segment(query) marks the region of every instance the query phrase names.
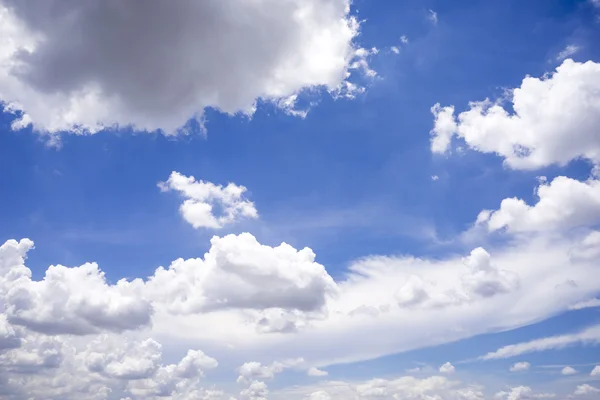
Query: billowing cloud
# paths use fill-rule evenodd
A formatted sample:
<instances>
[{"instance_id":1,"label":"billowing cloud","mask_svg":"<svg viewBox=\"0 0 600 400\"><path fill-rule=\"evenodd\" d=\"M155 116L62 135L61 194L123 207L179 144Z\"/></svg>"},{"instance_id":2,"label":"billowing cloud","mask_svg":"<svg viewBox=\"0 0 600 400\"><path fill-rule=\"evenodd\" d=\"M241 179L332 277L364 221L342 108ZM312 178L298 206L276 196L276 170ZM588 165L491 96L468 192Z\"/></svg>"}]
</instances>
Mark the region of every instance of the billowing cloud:
<instances>
[{"instance_id":1,"label":"billowing cloud","mask_svg":"<svg viewBox=\"0 0 600 400\"><path fill-rule=\"evenodd\" d=\"M163 191L178 191L185 199L180 208L180 212L184 219L195 228L206 228L219 229L225 225L233 223L242 218L249 218L254 219L258 218L258 213L253 203L243 197L247 190L245 187L230 183L225 186L214 184L210 182L198 181L192 176L188 177L173 171L166 182L160 182L158 186Z\"/></svg>"},{"instance_id":2,"label":"billowing cloud","mask_svg":"<svg viewBox=\"0 0 600 400\"><path fill-rule=\"evenodd\" d=\"M494 211L487 210L482 212L477 219L477 224L486 226L490 231L505 229L511 232L563 231L579 227L592 227L600 222L600 180L591 178L586 181L580 181L563 176L558 176L549 183L542 182L535 192L539 198L536 204L529 205L521 199L509 198L502 200L499 209ZM600 233L594 233L582 242L582 253L597 251L600 240Z\"/></svg>"},{"instance_id":3,"label":"billowing cloud","mask_svg":"<svg viewBox=\"0 0 600 400\"><path fill-rule=\"evenodd\" d=\"M354 95L361 87L349 80L350 70L364 70L365 59L370 53L357 48L353 41L358 33L359 23L350 13L350 0L293 0L184 2L175 4L167 0L153 1L151 5L137 0L124 4L99 0L88 2L50 0L40 7L33 1L1 0L0 8L0 100L19 116L12 126L16 129L29 125L43 132L72 131L78 133L94 133L106 128L129 126L141 131L163 130L167 134L176 133L191 117L201 121L204 108L210 107L232 114L236 113L253 114L258 98L273 102L294 113L294 101L288 101L304 88L324 87L337 95Z\"/></svg>"},{"instance_id":4,"label":"billowing cloud","mask_svg":"<svg viewBox=\"0 0 600 400\"><path fill-rule=\"evenodd\" d=\"M469 147L477 151L496 154L503 158L507 166L514 169L535 169L553 164L564 165L574 159L581 158L600 163L600 134L597 127L600 123L600 63L591 62L579 63L567 58L552 74L540 78L526 77L519 88L512 90L511 105L504 107L502 101L494 102L488 100L470 103L470 109L461 113L454 117L454 107L450 106L442 107L438 104L432 108L435 119L432 135L431 150L435 153L443 153L450 149L451 139L454 135L464 140Z\"/></svg>"}]
</instances>

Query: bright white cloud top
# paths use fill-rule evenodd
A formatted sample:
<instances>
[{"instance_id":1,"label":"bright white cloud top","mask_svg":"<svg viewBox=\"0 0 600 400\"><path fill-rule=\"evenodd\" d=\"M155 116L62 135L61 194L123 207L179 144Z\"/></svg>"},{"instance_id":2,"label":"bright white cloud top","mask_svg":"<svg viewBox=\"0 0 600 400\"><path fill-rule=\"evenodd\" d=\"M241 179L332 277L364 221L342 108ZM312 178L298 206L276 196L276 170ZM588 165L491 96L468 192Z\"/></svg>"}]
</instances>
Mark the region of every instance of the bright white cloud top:
<instances>
[{"instance_id":1,"label":"bright white cloud top","mask_svg":"<svg viewBox=\"0 0 600 400\"><path fill-rule=\"evenodd\" d=\"M338 95L354 95L361 87L348 80L352 69L364 70L370 52L356 47L353 41L358 34L359 23L350 13L349 0L287 0L215 2L191 1L173 3L167 0L154 1L150 4L131 1L121 4L103 1L47 1L41 6L29 1L2 0L0 5L0 101L8 103L8 109L23 114L12 125L16 129L29 125L42 132L72 131L78 133L94 133L106 128L130 126L139 131L161 130L173 135L193 117L201 122L204 108L209 107L231 114L253 114L258 99L272 101L293 113L295 95L305 89L321 87Z\"/></svg>"},{"instance_id":2,"label":"bright white cloud top","mask_svg":"<svg viewBox=\"0 0 600 400\"><path fill-rule=\"evenodd\" d=\"M430 149L435 153L445 153L451 149L451 139L455 136L464 140L469 147L477 151L497 154L503 158L507 166L514 169L534 169L554 164L563 166L573 159L583 158L595 163L600 162L600 77L600 64L592 61L582 63L567 59L549 76L540 78L526 77L519 88L514 89L509 99L501 99L496 102L487 100L470 103L470 109L454 116L454 107L435 105L432 109L435 119ZM504 106L504 102L511 102L509 106Z\"/></svg>"}]
</instances>

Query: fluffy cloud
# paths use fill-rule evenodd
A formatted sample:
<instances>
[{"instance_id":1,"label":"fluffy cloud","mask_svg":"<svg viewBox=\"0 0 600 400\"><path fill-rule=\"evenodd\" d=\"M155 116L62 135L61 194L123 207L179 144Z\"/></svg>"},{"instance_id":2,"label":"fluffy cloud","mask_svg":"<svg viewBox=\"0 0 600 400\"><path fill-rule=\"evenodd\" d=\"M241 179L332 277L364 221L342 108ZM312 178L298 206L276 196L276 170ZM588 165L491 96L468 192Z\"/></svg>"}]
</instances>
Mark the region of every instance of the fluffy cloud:
<instances>
[{"instance_id":1,"label":"fluffy cloud","mask_svg":"<svg viewBox=\"0 0 600 400\"><path fill-rule=\"evenodd\" d=\"M509 368L510 372L516 372L525 371L529 370L531 366L529 362L518 362Z\"/></svg>"},{"instance_id":2,"label":"fluffy cloud","mask_svg":"<svg viewBox=\"0 0 600 400\"><path fill-rule=\"evenodd\" d=\"M525 386L512 387L508 392L506 391L498 392L495 396L496 399L510 400L526 400L543 399L547 399L556 397L556 395L552 393L537 393L533 391L531 387Z\"/></svg>"},{"instance_id":3,"label":"fluffy cloud","mask_svg":"<svg viewBox=\"0 0 600 400\"><path fill-rule=\"evenodd\" d=\"M439 368L439 372L447 374L454 373L455 371L455 367L449 362L448 361Z\"/></svg>"},{"instance_id":4,"label":"fluffy cloud","mask_svg":"<svg viewBox=\"0 0 600 400\"><path fill-rule=\"evenodd\" d=\"M315 262L315 254L308 248L298 250L284 243L276 247L261 245L251 234L246 233L238 235L228 235L222 238L216 237L211 238L211 248L202 259L177 260L170 265L168 269L159 268L146 284L152 297L168 306L170 310L182 313L204 312L228 309L251 309L260 310L274 308L307 312L317 312L324 306L328 296L336 293L336 285L323 266Z\"/></svg>"},{"instance_id":5,"label":"fluffy cloud","mask_svg":"<svg viewBox=\"0 0 600 400\"><path fill-rule=\"evenodd\" d=\"M577 373L577 369L576 371L573 367L567 366L561 370L561 374L564 375L573 375Z\"/></svg>"},{"instance_id":6,"label":"fluffy cloud","mask_svg":"<svg viewBox=\"0 0 600 400\"><path fill-rule=\"evenodd\" d=\"M305 361L302 359L297 359L295 360L288 360L281 362L274 362L269 365L263 365L258 362L248 362L239 367L238 372L239 372L239 376L237 380L238 383L248 383L259 380L272 379L278 374L282 372L286 369L299 367Z\"/></svg>"},{"instance_id":7,"label":"fluffy cloud","mask_svg":"<svg viewBox=\"0 0 600 400\"><path fill-rule=\"evenodd\" d=\"M600 393L600 389L599 389L588 384L578 385L577 387L573 394L576 396L582 396L590 394L599 393Z\"/></svg>"},{"instance_id":8,"label":"fluffy cloud","mask_svg":"<svg viewBox=\"0 0 600 400\"><path fill-rule=\"evenodd\" d=\"M0 8L0 100L8 104L8 109L21 115L12 126L17 129L30 124L37 130L49 132L72 131L79 133L94 133L106 127L129 126L139 130L175 132L191 118L201 120L204 107L212 107L227 113L253 114L257 98L279 103L304 89L323 86L329 91L351 95L361 88L348 80L351 70L363 69L368 52L358 51L353 42L358 33L359 23L350 13L350 2L346 0L277 0L221 2L186 2L175 5L167 0L154 1L151 5L137 1L120 4L98 0L87 2L50 0L40 7L29 1L1 0ZM293 101L283 101L285 110L295 111Z\"/></svg>"},{"instance_id":9,"label":"fluffy cloud","mask_svg":"<svg viewBox=\"0 0 600 400\"><path fill-rule=\"evenodd\" d=\"M542 182L535 192L540 200L534 205L529 205L521 199L513 198L507 198L502 201L499 209L494 211L487 210L482 212L477 219L477 224L485 226L491 231L503 229L513 232L561 231L584 226L593 226L600 222L600 180L591 178L583 182L559 175L549 183ZM582 252L591 252L596 251L600 242L600 234L594 233L584 240L582 244Z\"/></svg>"},{"instance_id":10,"label":"fluffy cloud","mask_svg":"<svg viewBox=\"0 0 600 400\"><path fill-rule=\"evenodd\" d=\"M160 182L158 186L163 191L178 191L185 199L180 209L183 218L195 228L209 228L218 229L235 222L241 218L258 218L258 213L253 203L243 197L247 189L230 182L227 186L217 185L210 182L198 181L192 176L188 177L173 171L166 182ZM215 209L220 210L219 215L215 215Z\"/></svg>"},{"instance_id":11,"label":"fluffy cloud","mask_svg":"<svg viewBox=\"0 0 600 400\"><path fill-rule=\"evenodd\" d=\"M90 263L72 269L59 265L49 267L42 281L31 280L31 271L23 264L27 251L33 247L33 242L27 239L18 242L11 240L0 246L0 294L7 318L11 323L24 326L35 331L49 333L89 334L105 330L119 332L138 328L149 324L153 310L149 301L142 295L138 294L143 284L141 280L130 281L122 280L110 286L96 264Z\"/></svg>"},{"instance_id":12,"label":"fluffy cloud","mask_svg":"<svg viewBox=\"0 0 600 400\"><path fill-rule=\"evenodd\" d=\"M324 381L315 386L297 387L286 389L272 393L272 398L278 400L294 398L304 398L312 400L364 400L373 399L390 400L394 399L429 400L485 400L481 387L473 385L468 385L456 380L450 380L443 376L433 376L421 379L410 376L402 376L391 379L378 378L366 381L353 382L339 381Z\"/></svg>"},{"instance_id":13,"label":"fluffy cloud","mask_svg":"<svg viewBox=\"0 0 600 400\"><path fill-rule=\"evenodd\" d=\"M600 365L596 365L592 371L591 370L590 376L600 376Z\"/></svg>"},{"instance_id":14,"label":"fluffy cloud","mask_svg":"<svg viewBox=\"0 0 600 400\"><path fill-rule=\"evenodd\" d=\"M557 69L556 72L542 78L526 77L519 88L512 90L511 105L505 108L500 101L495 103L488 100L470 103L470 109L459 114L454 119L454 108L450 106L442 107L438 104L432 108L435 119L432 135L431 150L436 153L445 153L450 147L451 138L455 135L464 140L469 147L481 152L497 154L504 158L506 165L514 169L535 169L553 164L564 165L576 158L587 159L595 163L600 162L600 134L597 127L600 123L600 63L591 62L579 63L567 58Z\"/></svg>"},{"instance_id":15,"label":"fluffy cloud","mask_svg":"<svg viewBox=\"0 0 600 400\"><path fill-rule=\"evenodd\" d=\"M600 343L600 324L586 329L577 333L555 336L537 339L531 341L505 346L495 351L493 351L479 358L483 360L501 359L508 358L530 353L559 349L583 343Z\"/></svg>"}]
</instances>

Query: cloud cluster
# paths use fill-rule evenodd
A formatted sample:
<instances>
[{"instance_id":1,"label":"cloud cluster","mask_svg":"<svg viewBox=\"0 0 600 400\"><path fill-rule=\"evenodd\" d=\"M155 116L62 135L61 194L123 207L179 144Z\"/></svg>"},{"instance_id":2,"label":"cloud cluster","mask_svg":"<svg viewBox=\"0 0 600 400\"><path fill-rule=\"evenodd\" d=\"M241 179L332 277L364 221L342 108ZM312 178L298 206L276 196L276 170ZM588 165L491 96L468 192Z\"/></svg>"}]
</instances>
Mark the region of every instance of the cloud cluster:
<instances>
[{"instance_id":1,"label":"cloud cluster","mask_svg":"<svg viewBox=\"0 0 600 400\"><path fill-rule=\"evenodd\" d=\"M435 105L432 109L435 119L431 142L431 150L435 153L444 153L450 150L452 138L456 136L464 140L467 146L477 151L496 154L503 158L507 166L514 169L535 169L554 164L563 165L574 159L583 158L595 163L600 163L600 134L597 127L600 123L600 63L591 62L579 63L567 58L553 73L541 78L526 77L519 88L514 89L509 99L511 104L504 106L502 100L495 102L488 100L470 103L470 109L454 116L454 107Z\"/></svg>"},{"instance_id":2,"label":"cloud cluster","mask_svg":"<svg viewBox=\"0 0 600 400\"><path fill-rule=\"evenodd\" d=\"M106 128L130 126L139 131L161 130L168 134L177 133L192 117L202 123L203 110L209 107L231 114L238 113L253 114L258 99L271 101L295 115L295 96L304 89L322 87L339 95L352 95L362 88L350 79L351 70L363 74L369 52L361 51L354 43L360 25L351 13L349 0L276 0L219 2L191 1L176 3L166 0L152 2L132 1L125 3L96 0L87 2L50 0L40 6L31 1L1 0L0 5L0 102L18 116L12 127L18 129L30 125L43 132L71 131L77 133L94 133Z\"/></svg>"},{"instance_id":3,"label":"cloud cluster","mask_svg":"<svg viewBox=\"0 0 600 400\"><path fill-rule=\"evenodd\" d=\"M228 224L234 223L241 218L249 218L254 219L258 218L258 213L253 203L243 197L247 189L243 187L230 182L227 186L217 185L210 182L198 181L192 176L186 176L174 171L169 177L167 181L157 184L162 191L178 191L185 199L180 208L180 212L184 219L195 228L206 228L219 229Z\"/></svg>"}]
</instances>

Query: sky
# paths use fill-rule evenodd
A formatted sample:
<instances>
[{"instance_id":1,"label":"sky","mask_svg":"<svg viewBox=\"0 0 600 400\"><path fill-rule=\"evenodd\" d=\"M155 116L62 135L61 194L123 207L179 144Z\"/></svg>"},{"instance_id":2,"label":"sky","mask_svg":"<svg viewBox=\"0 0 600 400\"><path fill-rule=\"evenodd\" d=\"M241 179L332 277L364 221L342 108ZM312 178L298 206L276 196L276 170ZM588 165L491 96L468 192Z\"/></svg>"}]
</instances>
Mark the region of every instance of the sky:
<instances>
[{"instance_id":1,"label":"sky","mask_svg":"<svg viewBox=\"0 0 600 400\"><path fill-rule=\"evenodd\" d=\"M0 399L187 400L469 400L600 399L600 61L600 2L593 0L424 1L308 0L152 1L0 0L0 169L0 287Z\"/></svg>"}]
</instances>

